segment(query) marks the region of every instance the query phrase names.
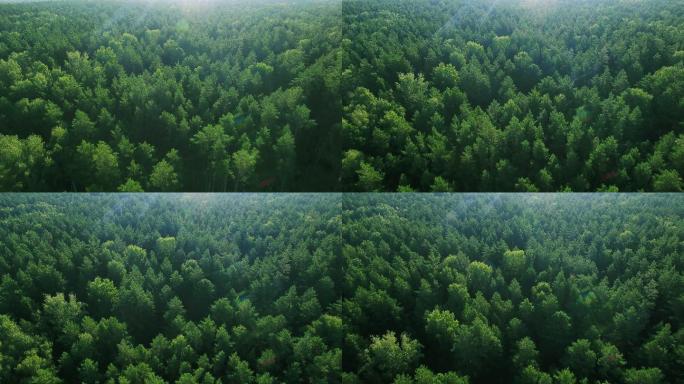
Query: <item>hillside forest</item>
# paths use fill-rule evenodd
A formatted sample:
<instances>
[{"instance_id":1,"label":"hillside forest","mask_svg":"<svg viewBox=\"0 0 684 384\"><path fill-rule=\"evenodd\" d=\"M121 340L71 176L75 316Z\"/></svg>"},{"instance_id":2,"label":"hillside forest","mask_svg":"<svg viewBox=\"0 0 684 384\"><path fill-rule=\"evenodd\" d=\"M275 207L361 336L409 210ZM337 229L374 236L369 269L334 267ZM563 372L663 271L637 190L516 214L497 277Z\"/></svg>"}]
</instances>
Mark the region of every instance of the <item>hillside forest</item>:
<instances>
[{"instance_id":1,"label":"hillside forest","mask_svg":"<svg viewBox=\"0 0 684 384\"><path fill-rule=\"evenodd\" d=\"M679 0L226 0L99 0L0 3L0 190L15 191L681 191L684 187L684 7Z\"/></svg>"},{"instance_id":2,"label":"hillside forest","mask_svg":"<svg viewBox=\"0 0 684 384\"><path fill-rule=\"evenodd\" d=\"M684 196L661 194L516 194L512 195L428 194L250 194L212 195L180 194L0 194L0 383L224 383L380 383L649 384L684 383L684 219Z\"/></svg>"}]
</instances>

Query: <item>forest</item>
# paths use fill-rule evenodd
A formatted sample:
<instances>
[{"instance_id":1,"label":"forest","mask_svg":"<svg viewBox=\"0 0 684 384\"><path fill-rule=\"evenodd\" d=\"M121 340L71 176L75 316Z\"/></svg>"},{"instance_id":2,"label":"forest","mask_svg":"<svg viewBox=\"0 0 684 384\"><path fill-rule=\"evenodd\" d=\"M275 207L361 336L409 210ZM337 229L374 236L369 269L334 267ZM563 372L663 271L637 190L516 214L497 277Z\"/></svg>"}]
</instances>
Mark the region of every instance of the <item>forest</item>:
<instances>
[{"instance_id":1,"label":"forest","mask_svg":"<svg viewBox=\"0 0 684 384\"><path fill-rule=\"evenodd\" d=\"M354 191L680 191L684 186L684 8L680 0L343 0L343 70L340 83L343 100L341 190Z\"/></svg>"},{"instance_id":2,"label":"forest","mask_svg":"<svg viewBox=\"0 0 684 384\"><path fill-rule=\"evenodd\" d=\"M302 0L286 3L264 0L232 1L96 1L78 0L0 4L0 191L330 191L338 182L340 155L338 133L341 120L341 105L338 97L340 22L340 6L330 1Z\"/></svg>"},{"instance_id":3,"label":"forest","mask_svg":"<svg viewBox=\"0 0 684 384\"><path fill-rule=\"evenodd\" d=\"M333 195L207 194L64 194L0 194L0 383L97 383L126 384L173 383L327 383L340 376L342 320L331 311L337 287L341 285L343 268L338 264L340 200Z\"/></svg>"},{"instance_id":4,"label":"forest","mask_svg":"<svg viewBox=\"0 0 684 384\"><path fill-rule=\"evenodd\" d=\"M0 382L5 383L339 383L380 383L649 384L684 383L684 195L674 194L288 194L0 194Z\"/></svg>"},{"instance_id":5,"label":"forest","mask_svg":"<svg viewBox=\"0 0 684 384\"><path fill-rule=\"evenodd\" d=\"M67 0L0 4L0 190L5 191L469 191L682 191L684 185L684 8L679 0L352 0Z\"/></svg>"}]
</instances>

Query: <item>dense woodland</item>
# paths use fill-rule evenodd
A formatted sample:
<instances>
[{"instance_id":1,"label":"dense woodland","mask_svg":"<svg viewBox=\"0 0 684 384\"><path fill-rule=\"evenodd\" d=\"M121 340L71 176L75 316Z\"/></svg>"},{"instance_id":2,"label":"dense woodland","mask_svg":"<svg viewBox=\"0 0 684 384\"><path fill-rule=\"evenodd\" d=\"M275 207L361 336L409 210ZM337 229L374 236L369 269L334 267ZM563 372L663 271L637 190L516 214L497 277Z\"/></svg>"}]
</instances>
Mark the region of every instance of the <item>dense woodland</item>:
<instances>
[{"instance_id":1,"label":"dense woodland","mask_svg":"<svg viewBox=\"0 0 684 384\"><path fill-rule=\"evenodd\" d=\"M343 71L340 84L344 102L342 130L343 152L341 182L343 190L492 191L552 191L563 190L680 191L684 186L684 6L680 0L344 0L343 4Z\"/></svg>"},{"instance_id":2,"label":"dense woodland","mask_svg":"<svg viewBox=\"0 0 684 384\"><path fill-rule=\"evenodd\" d=\"M263 0L235 1L76 1L0 4L0 189L38 191L206 191L333 190L338 180L340 157L338 133L341 117L338 83L340 68L340 5L333 2L301 0L290 3Z\"/></svg>"},{"instance_id":3,"label":"dense woodland","mask_svg":"<svg viewBox=\"0 0 684 384\"><path fill-rule=\"evenodd\" d=\"M0 383L384 383L647 384L684 383L684 195L527 195L447 195L443 194L349 195L154 195L3 194L0 203Z\"/></svg>"},{"instance_id":4,"label":"dense woodland","mask_svg":"<svg viewBox=\"0 0 684 384\"><path fill-rule=\"evenodd\" d=\"M0 186L1 190L56 191L379 191L678 191L684 188L684 9L681 0L239 0L98 1L72 0L0 4Z\"/></svg>"},{"instance_id":5,"label":"dense woodland","mask_svg":"<svg viewBox=\"0 0 684 384\"><path fill-rule=\"evenodd\" d=\"M526 384L621 383L629 384L684 383L684 195L543 194L483 195L457 194L362 194L344 198L342 256L346 267L344 285L336 288L341 299L333 307L345 326L342 367L361 382L428 383L503 383Z\"/></svg>"},{"instance_id":6,"label":"dense woodland","mask_svg":"<svg viewBox=\"0 0 684 384\"><path fill-rule=\"evenodd\" d=\"M0 383L115 383L120 384L169 383L262 383L333 382L340 376L342 321L330 308L342 279L342 267L338 265L340 200L331 195L170 195L138 194L82 195L78 194L22 195L0 194Z\"/></svg>"}]
</instances>

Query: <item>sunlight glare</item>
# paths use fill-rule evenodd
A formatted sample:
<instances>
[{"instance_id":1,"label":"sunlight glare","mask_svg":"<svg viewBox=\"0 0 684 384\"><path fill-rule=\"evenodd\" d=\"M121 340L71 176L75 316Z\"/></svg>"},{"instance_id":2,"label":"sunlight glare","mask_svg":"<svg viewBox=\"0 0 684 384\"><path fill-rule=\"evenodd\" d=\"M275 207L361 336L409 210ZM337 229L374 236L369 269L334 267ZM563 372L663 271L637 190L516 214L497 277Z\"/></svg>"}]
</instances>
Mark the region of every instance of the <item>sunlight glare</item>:
<instances>
[{"instance_id":1,"label":"sunlight glare","mask_svg":"<svg viewBox=\"0 0 684 384\"><path fill-rule=\"evenodd\" d=\"M558 0L521 0L520 3L523 7L531 9L543 10L555 7L559 2Z\"/></svg>"}]
</instances>

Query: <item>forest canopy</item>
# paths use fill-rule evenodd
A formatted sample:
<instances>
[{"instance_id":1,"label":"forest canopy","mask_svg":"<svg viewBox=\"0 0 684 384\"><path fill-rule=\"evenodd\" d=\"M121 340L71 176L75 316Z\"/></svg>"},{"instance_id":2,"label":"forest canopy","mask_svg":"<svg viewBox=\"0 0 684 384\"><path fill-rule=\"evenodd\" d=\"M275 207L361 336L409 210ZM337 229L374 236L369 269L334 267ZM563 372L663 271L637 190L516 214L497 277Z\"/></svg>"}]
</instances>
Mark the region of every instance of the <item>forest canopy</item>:
<instances>
[{"instance_id":1,"label":"forest canopy","mask_svg":"<svg viewBox=\"0 0 684 384\"><path fill-rule=\"evenodd\" d=\"M684 195L589 194L448 195L444 194L245 194L223 195L165 194L50 194L0 194L0 383L372 383L657 384L684 383Z\"/></svg>"},{"instance_id":2,"label":"forest canopy","mask_svg":"<svg viewBox=\"0 0 684 384\"><path fill-rule=\"evenodd\" d=\"M338 99L340 20L340 7L333 2L304 0L288 3L269 1L76 1L0 4L0 186L1 190L56 191L209 191L332 190L337 182L340 152L336 133L341 121L341 106Z\"/></svg>"},{"instance_id":3,"label":"forest canopy","mask_svg":"<svg viewBox=\"0 0 684 384\"><path fill-rule=\"evenodd\" d=\"M681 191L684 187L684 11L680 1L658 0L218 0L202 1L67 0L0 4L0 191L588 191Z\"/></svg>"},{"instance_id":4,"label":"forest canopy","mask_svg":"<svg viewBox=\"0 0 684 384\"><path fill-rule=\"evenodd\" d=\"M575 0L346 0L342 2L344 20L342 89L344 106L341 135L343 151L341 185L344 190L425 191L613 191L680 191L684 186L684 10L681 1Z\"/></svg>"}]
</instances>

